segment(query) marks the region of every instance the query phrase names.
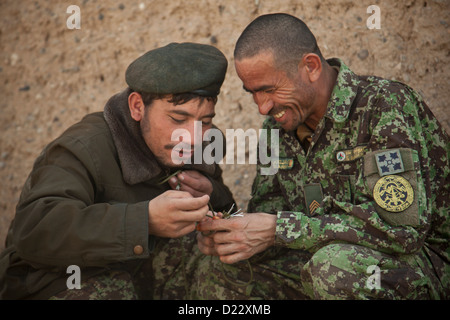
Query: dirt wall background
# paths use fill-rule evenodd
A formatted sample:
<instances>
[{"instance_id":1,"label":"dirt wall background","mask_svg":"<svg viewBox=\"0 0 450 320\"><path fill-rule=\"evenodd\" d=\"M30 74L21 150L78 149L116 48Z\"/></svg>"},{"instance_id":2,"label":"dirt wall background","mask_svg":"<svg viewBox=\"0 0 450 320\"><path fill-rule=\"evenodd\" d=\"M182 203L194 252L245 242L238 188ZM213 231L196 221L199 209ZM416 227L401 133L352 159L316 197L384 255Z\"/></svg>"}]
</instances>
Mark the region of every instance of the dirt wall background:
<instances>
[{"instance_id":1,"label":"dirt wall background","mask_svg":"<svg viewBox=\"0 0 450 320\"><path fill-rule=\"evenodd\" d=\"M4 245L4 240L23 185L35 159L44 146L88 113L102 110L108 98L125 87L124 73L129 63L148 50L174 42L190 41L214 45L224 52L230 64L216 110L217 114L215 122L220 128L258 129L263 120L249 95L242 90L242 85L234 70L232 54L235 42L246 25L259 15L274 12L286 12L303 19L316 35L320 47L325 57L341 57L356 73L377 75L402 81L421 92L444 127L449 131L450 64L450 0L356 1L332 0L319 1L307 0L184 0L122 1L102 0L32 1L2 0L0 4L0 201L0 250ZM251 184L255 173L255 165L227 164L223 166L225 181L232 191L240 207L245 208L250 197ZM66 23L71 14L66 12L68 5L78 5L81 11L81 29L68 30ZM372 15L366 11L369 5L378 5L381 11L381 29L367 29L366 20Z\"/></svg>"}]
</instances>

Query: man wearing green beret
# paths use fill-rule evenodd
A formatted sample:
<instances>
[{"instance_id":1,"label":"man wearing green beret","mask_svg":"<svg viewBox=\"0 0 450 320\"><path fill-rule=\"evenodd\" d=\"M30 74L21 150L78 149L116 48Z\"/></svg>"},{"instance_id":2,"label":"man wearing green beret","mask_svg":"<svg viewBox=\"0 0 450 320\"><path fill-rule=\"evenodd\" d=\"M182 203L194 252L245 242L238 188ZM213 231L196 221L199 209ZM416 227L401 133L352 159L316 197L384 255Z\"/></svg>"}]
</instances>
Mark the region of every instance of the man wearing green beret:
<instances>
[{"instance_id":1,"label":"man wearing green beret","mask_svg":"<svg viewBox=\"0 0 450 320\"><path fill-rule=\"evenodd\" d=\"M193 137L194 125L201 122L202 134L212 127L215 105L227 68L227 60L221 52L212 46L190 43L173 43L164 47L149 51L131 64L125 73L128 88L110 98L102 112L89 114L48 145L37 159L23 189L6 241L6 248L0 258L0 299L189 299L188 290L199 252L196 248L193 233L197 222L204 219L211 205L216 211L228 210L234 203L231 193L222 181L222 172L217 164L198 163L190 165L194 151L203 141L183 141L184 147L176 153L180 162L173 161L173 150L181 141L172 141L172 132L177 129L187 130Z\"/></svg>"}]
</instances>

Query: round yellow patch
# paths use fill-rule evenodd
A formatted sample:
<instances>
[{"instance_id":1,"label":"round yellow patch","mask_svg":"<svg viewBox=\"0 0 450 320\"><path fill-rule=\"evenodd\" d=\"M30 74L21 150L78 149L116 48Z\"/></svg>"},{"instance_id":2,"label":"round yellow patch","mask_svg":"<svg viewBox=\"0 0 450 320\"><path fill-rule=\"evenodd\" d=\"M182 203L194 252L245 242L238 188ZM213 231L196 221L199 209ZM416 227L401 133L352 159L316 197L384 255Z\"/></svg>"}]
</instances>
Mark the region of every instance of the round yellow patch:
<instances>
[{"instance_id":1,"label":"round yellow patch","mask_svg":"<svg viewBox=\"0 0 450 320\"><path fill-rule=\"evenodd\" d=\"M392 212L400 212L405 210L412 205L414 198L414 192L412 188L410 183L404 178L400 176L394 175L390 175L380 178L377 182L373 190L373 196L376 202L379 206L387 211Z\"/></svg>"}]
</instances>

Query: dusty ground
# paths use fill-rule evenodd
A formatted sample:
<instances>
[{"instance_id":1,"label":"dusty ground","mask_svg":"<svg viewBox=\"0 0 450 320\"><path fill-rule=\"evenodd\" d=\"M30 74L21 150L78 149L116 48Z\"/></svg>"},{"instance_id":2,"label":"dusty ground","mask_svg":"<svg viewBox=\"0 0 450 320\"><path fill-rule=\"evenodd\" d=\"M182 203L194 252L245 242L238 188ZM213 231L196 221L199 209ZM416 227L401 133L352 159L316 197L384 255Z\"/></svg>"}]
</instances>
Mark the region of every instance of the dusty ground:
<instances>
[{"instance_id":1,"label":"dusty ground","mask_svg":"<svg viewBox=\"0 0 450 320\"><path fill-rule=\"evenodd\" d=\"M216 124L223 129L229 128L258 129L262 121L252 100L242 89L233 67L232 53L236 39L247 24L258 15L273 12L287 12L303 19L315 33L325 57L340 57L357 73L372 74L404 81L421 92L448 132L450 125L449 108L450 94L449 49L450 29L450 0L357 1L329 0L323 1L295 0L191 0L115 1L109 0L31 1L1 0L0 5L0 111L0 245L1 249L22 187L35 159L43 147L70 125L80 120L86 113L102 110L107 99L125 87L124 72L130 62L148 50L173 42L191 41L215 45L222 50L231 62L217 108ZM239 205L245 208L250 196L250 186L255 173L255 165L227 164L224 168L226 182L232 190ZM81 8L81 29L70 30L65 26L70 14L66 13L67 6L74 4ZM366 12L368 5L378 5L381 10L381 29L368 30L365 23L371 14Z\"/></svg>"}]
</instances>

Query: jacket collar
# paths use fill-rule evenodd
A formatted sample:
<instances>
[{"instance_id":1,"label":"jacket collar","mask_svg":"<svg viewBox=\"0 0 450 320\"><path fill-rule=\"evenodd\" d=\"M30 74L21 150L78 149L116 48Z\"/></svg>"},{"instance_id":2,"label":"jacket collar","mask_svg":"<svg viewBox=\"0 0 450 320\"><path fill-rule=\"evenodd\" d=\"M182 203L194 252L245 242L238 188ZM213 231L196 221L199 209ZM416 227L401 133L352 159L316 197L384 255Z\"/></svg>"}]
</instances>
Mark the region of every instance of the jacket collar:
<instances>
[{"instance_id":1,"label":"jacket collar","mask_svg":"<svg viewBox=\"0 0 450 320\"><path fill-rule=\"evenodd\" d=\"M122 170L123 179L127 183L132 185L152 179L171 170L169 168L165 168L158 163L155 157L143 139L139 123L131 118L128 106L128 95L132 92L129 88L111 97L106 104L104 110L104 117L110 129L117 151ZM188 167L184 167L184 169L192 168L211 175L215 172L215 165L200 164Z\"/></svg>"},{"instance_id":2,"label":"jacket collar","mask_svg":"<svg viewBox=\"0 0 450 320\"><path fill-rule=\"evenodd\" d=\"M337 79L330 98L325 116L339 123L344 122L348 117L353 101L357 95L359 80L357 76L339 59L333 58L326 61L333 67L339 68Z\"/></svg>"}]
</instances>

